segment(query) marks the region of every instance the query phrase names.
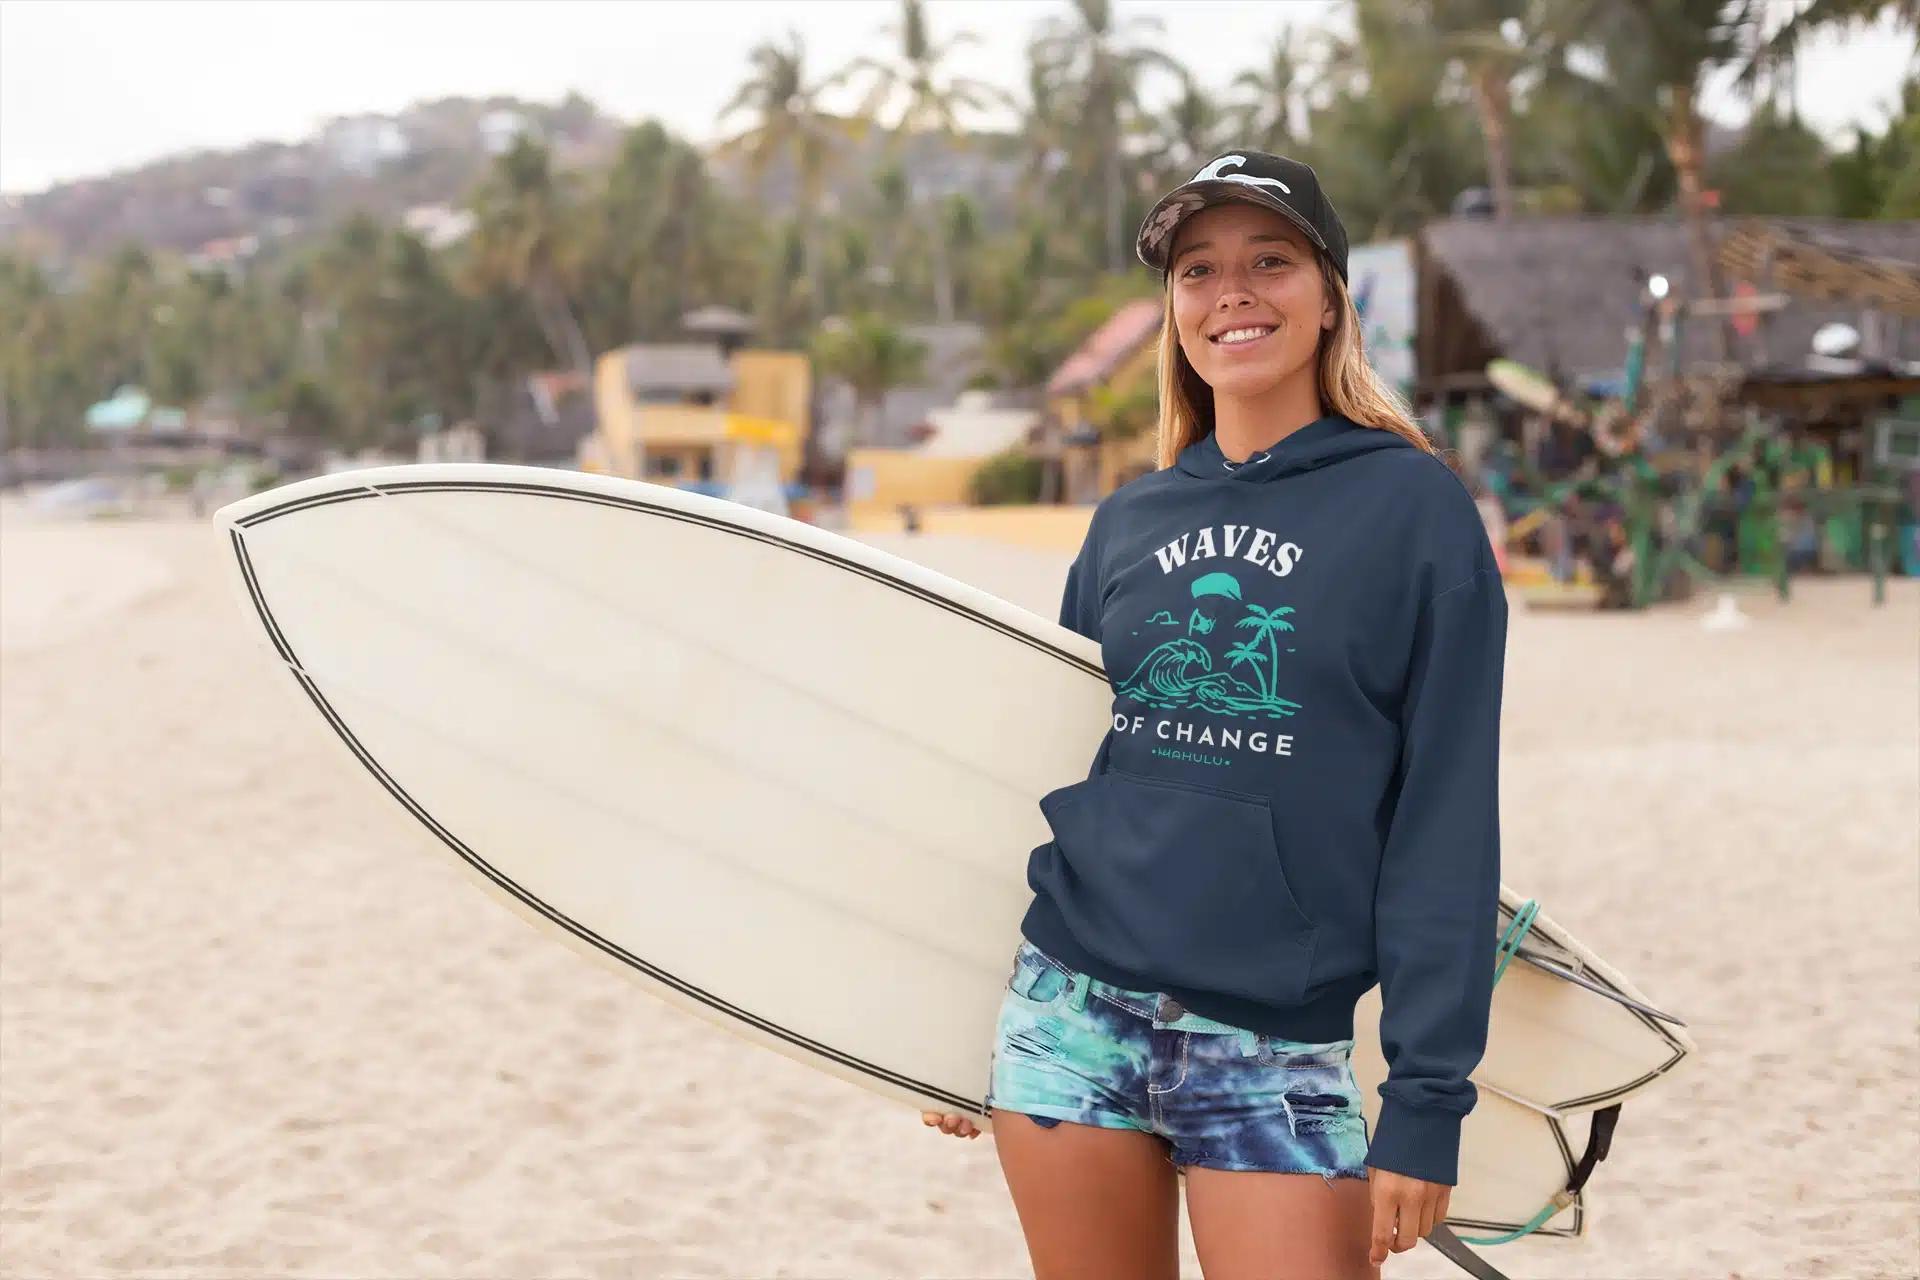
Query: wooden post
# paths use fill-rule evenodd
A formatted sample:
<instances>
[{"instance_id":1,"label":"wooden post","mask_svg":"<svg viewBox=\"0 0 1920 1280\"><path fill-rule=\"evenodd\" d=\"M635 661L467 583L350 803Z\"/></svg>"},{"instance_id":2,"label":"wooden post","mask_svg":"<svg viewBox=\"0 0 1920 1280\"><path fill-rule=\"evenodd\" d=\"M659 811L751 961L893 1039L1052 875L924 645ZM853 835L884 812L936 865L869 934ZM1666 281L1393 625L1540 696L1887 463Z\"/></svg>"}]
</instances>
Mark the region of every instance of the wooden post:
<instances>
[{"instance_id":1,"label":"wooden post","mask_svg":"<svg viewBox=\"0 0 1920 1280\"><path fill-rule=\"evenodd\" d=\"M1884 605L1886 592L1887 562L1885 539L1892 520L1891 504L1879 494L1871 494L1863 504L1863 522L1866 532L1868 566L1872 578L1873 602L1876 606Z\"/></svg>"}]
</instances>

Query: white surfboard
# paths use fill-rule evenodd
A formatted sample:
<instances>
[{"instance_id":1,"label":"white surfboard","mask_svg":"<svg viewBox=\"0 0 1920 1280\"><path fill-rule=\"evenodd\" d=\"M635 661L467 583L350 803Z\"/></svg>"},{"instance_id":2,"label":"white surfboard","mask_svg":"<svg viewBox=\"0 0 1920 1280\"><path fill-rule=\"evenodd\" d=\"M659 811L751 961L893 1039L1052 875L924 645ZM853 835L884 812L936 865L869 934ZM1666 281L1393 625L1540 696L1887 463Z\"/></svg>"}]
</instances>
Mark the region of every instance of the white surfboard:
<instances>
[{"instance_id":1,"label":"white surfboard","mask_svg":"<svg viewBox=\"0 0 1920 1280\"><path fill-rule=\"evenodd\" d=\"M1027 853L1050 837L1038 798L1085 775L1108 722L1110 694L1096 645L1044 618L894 556L806 524L683 491L583 473L471 464L386 467L327 476L259 494L219 511L241 608L307 703L360 770L490 894L550 935L630 975L655 995L758 1043L913 1107L981 1115L994 1023L1028 901ZM1479 1104L1466 1126L1452 1222L1502 1232L1528 1223L1564 1184L1585 1146L1589 1117L1671 1073L1692 1047L1618 974L1542 915L1497 989ZM1359 1011L1355 1068L1374 1124L1382 1079L1376 991ZM1576 1199L1541 1234L1578 1235L1583 1211Z\"/></svg>"}]
</instances>

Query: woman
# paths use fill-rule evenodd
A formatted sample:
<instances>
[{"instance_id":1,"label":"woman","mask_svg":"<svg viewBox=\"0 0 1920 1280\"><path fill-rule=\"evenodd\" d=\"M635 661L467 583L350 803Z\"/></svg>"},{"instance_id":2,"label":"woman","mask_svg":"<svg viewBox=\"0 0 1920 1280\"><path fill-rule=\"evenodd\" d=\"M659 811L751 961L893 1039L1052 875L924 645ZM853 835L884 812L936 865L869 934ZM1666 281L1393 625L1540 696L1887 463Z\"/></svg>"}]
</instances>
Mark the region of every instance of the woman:
<instances>
[{"instance_id":1,"label":"woman","mask_svg":"<svg viewBox=\"0 0 1920 1280\"><path fill-rule=\"evenodd\" d=\"M1112 723L1087 779L1043 798L1054 839L1031 855L1032 902L1002 1008L988 1094L999 1155L1039 1280L1176 1277L1178 1177L1184 1174L1194 1243L1209 1280L1366 1277L1444 1220L1491 1002L1499 873L1496 773L1506 610L1502 582L1473 500L1366 362L1347 284L1347 236L1307 165L1246 150L1218 158L1158 204L1140 231L1138 254L1166 278L1166 320L1160 358L1159 468L1103 501L1068 577L1061 622L1101 644L1114 695ZM1369 1135L1349 1060L1356 1001L1377 982L1382 988L1381 1042L1389 1068L1377 1129ZM962 1117L927 1114L927 1124L972 1137Z\"/></svg>"}]
</instances>

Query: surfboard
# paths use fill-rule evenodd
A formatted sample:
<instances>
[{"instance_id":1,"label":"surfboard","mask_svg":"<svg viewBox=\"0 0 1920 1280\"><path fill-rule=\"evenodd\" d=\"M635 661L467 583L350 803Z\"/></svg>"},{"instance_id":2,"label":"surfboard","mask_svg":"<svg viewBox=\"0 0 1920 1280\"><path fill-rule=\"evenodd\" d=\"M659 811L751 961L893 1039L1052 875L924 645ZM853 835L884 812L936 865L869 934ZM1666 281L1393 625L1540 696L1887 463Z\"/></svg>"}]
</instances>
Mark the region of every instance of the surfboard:
<instances>
[{"instance_id":1,"label":"surfboard","mask_svg":"<svg viewBox=\"0 0 1920 1280\"><path fill-rule=\"evenodd\" d=\"M993 1027L1029 897L1027 853L1050 838L1038 798L1084 776L1107 727L1111 695L1097 646L1054 622L911 562L808 524L690 492L592 474L488 464L430 464L349 471L268 490L217 512L230 581L247 624L353 770L486 893L547 935L631 977L654 996L761 1045L911 1107L983 1115ZM1541 914L1497 988L1479 1103L1466 1125L1452 1223L1502 1232L1525 1226L1561 1190L1585 1149L1590 1118L1672 1074L1693 1046L1626 978ZM1376 1124L1382 1078L1376 990L1358 1013L1354 1070ZM1539 1233L1579 1235L1585 1208L1577 1196ZM1521 896L1503 888L1503 923L1523 908Z\"/></svg>"}]
</instances>

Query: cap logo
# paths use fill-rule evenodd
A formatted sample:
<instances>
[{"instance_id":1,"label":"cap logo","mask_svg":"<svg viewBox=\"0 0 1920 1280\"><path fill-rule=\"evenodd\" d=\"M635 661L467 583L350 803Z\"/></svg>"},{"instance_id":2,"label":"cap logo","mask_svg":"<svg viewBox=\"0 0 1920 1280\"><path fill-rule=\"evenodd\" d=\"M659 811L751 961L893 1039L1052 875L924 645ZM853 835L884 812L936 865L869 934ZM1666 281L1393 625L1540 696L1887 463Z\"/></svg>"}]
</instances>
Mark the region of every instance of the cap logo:
<instances>
[{"instance_id":1,"label":"cap logo","mask_svg":"<svg viewBox=\"0 0 1920 1280\"><path fill-rule=\"evenodd\" d=\"M1191 182L1210 181L1228 181L1251 186L1265 186L1274 187L1291 196L1291 189L1281 180L1238 173L1221 172L1228 166L1243 166L1247 163L1245 155L1229 154L1218 157L1193 176Z\"/></svg>"}]
</instances>

